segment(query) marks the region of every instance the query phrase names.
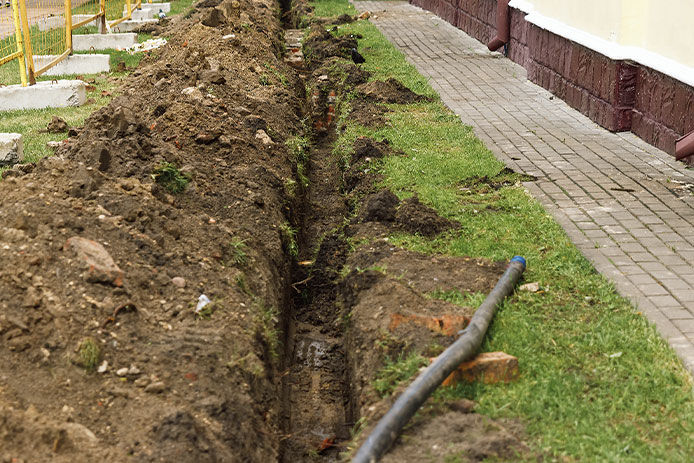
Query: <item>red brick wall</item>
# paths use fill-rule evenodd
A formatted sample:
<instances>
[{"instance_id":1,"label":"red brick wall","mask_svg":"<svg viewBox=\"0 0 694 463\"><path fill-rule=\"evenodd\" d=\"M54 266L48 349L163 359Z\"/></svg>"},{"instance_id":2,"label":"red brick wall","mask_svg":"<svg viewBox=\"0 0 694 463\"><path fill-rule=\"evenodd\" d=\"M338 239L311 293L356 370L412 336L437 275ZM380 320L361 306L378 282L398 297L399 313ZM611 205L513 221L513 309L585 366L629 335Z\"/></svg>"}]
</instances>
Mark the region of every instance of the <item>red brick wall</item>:
<instances>
[{"instance_id":1,"label":"red brick wall","mask_svg":"<svg viewBox=\"0 0 694 463\"><path fill-rule=\"evenodd\" d=\"M537 27L525 21L525 12L511 9L511 39L507 49L509 58L526 68L530 80L547 89L602 126L612 131L632 131L651 144L673 154L675 139L694 129L694 88L646 67L623 61L616 61L562 37ZM496 35L496 0L409 0L415 5L433 12L483 43L487 43Z\"/></svg>"}]
</instances>

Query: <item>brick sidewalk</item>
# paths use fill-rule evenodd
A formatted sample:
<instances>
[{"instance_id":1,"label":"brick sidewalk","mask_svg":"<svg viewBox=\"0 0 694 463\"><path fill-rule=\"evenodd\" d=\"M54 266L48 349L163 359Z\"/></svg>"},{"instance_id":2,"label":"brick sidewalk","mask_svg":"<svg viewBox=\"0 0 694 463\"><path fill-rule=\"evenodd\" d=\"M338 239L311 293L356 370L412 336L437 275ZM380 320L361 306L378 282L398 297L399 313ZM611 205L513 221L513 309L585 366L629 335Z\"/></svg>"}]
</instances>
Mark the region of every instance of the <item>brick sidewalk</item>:
<instances>
[{"instance_id":1,"label":"brick sidewalk","mask_svg":"<svg viewBox=\"0 0 694 463\"><path fill-rule=\"evenodd\" d=\"M562 226L575 244L597 269L614 283L621 294L631 300L669 342L690 372L694 373L694 195L694 174L665 153L647 144L630 133L614 134L605 130L540 87L527 81L525 69L496 53L490 53L484 45L432 14L403 2L355 2L358 10L368 10L377 16L370 19L382 32L430 82L445 103L469 125L499 159L515 170L536 176L539 180L525 185Z\"/></svg>"}]
</instances>

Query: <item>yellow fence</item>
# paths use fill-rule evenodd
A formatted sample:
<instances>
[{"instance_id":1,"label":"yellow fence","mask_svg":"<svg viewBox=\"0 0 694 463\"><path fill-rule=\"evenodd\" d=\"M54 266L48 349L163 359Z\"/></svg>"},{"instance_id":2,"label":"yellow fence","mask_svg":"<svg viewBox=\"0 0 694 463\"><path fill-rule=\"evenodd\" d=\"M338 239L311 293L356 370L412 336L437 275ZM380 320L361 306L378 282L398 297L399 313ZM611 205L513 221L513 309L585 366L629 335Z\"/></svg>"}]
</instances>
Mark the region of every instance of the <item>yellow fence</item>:
<instances>
[{"instance_id":1,"label":"yellow fence","mask_svg":"<svg viewBox=\"0 0 694 463\"><path fill-rule=\"evenodd\" d=\"M3 68L13 66L18 69L11 74L18 72L22 86L32 85L36 82L36 78L72 54L72 35L74 30L84 26L97 25L101 33L106 33L108 29L116 27L125 20L131 19L133 10L140 8L143 0L11 0L10 7L5 6L5 0L0 0L0 84L4 84L3 79Z\"/></svg>"}]
</instances>

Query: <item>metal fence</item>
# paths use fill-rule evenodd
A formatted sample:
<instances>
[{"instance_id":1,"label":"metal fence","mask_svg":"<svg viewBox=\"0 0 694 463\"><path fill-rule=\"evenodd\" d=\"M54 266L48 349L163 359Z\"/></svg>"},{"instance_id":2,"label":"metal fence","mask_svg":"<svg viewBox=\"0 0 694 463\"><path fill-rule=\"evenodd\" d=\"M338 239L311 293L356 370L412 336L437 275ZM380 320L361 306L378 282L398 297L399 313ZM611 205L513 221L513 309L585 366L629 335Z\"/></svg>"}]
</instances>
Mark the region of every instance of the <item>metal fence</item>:
<instances>
[{"instance_id":1,"label":"metal fence","mask_svg":"<svg viewBox=\"0 0 694 463\"><path fill-rule=\"evenodd\" d=\"M124 21L131 19L133 11L141 7L143 0L11 0L9 7L5 5L7 0L0 0L0 84L4 84L1 77L9 73L14 75L18 72L22 86L32 85L36 82L36 78L72 54L72 35L74 30L86 26L96 25L100 33L106 33L110 28L115 28Z\"/></svg>"}]
</instances>

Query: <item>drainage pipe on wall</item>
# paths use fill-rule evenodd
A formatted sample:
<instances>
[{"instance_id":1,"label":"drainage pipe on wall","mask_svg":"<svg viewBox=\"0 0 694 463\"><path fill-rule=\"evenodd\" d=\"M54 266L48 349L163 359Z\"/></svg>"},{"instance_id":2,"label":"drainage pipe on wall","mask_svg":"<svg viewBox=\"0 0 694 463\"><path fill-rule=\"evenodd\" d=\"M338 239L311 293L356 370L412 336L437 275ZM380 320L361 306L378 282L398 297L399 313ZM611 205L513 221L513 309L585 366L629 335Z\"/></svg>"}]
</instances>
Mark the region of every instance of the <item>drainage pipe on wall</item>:
<instances>
[{"instance_id":1,"label":"drainage pipe on wall","mask_svg":"<svg viewBox=\"0 0 694 463\"><path fill-rule=\"evenodd\" d=\"M680 160L684 158L689 156L694 155L694 131L692 131L676 140L675 151L675 159Z\"/></svg>"},{"instance_id":2,"label":"drainage pipe on wall","mask_svg":"<svg viewBox=\"0 0 694 463\"><path fill-rule=\"evenodd\" d=\"M490 51L495 51L510 41L510 15L509 0L497 0L497 16L496 21L497 35L486 45Z\"/></svg>"},{"instance_id":3,"label":"drainage pipe on wall","mask_svg":"<svg viewBox=\"0 0 694 463\"><path fill-rule=\"evenodd\" d=\"M378 423L354 457L351 463L375 463L390 447L409 420L440 384L462 363L474 355L481 345L483 338L499 304L512 292L526 266L525 259L516 255L509 264L505 272L484 301L475 312L469 324L458 339L441 354L424 370L402 394Z\"/></svg>"}]
</instances>

